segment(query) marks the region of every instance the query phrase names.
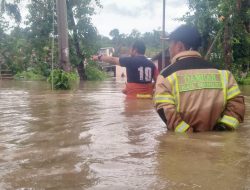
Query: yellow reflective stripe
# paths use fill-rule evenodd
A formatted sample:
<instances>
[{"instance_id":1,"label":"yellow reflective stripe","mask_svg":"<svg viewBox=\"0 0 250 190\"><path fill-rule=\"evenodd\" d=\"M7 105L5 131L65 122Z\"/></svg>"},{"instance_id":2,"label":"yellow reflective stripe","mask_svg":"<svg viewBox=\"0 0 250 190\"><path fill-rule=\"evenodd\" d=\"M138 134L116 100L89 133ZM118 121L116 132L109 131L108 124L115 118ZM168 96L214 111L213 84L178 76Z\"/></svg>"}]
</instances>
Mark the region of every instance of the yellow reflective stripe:
<instances>
[{"instance_id":1,"label":"yellow reflective stripe","mask_svg":"<svg viewBox=\"0 0 250 190\"><path fill-rule=\"evenodd\" d=\"M154 99L155 103L166 103L175 104L175 101L173 96L168 94L157 94Z\"/></svg>"},{"instance_id":2,"label":"yellow reflective stripe","mask_svg":"<svg viewBox=\"0 0 250 190\"><path fill-rule=\"evenodd\" d=\"M136 97L139 98L152 98L152 95L150 94L136 94Z\"/></svg>"},{"instance_id":3,"label":"yellow reflective stripe","mask_svg":"<svg viewBox=\"0 0 250 190\"><path fill-rule=\"evenodd\" d=\"M173 96L175 100L175 104L178 108L178 99L176 93L176 83L175 76L174 75L176 74L173 74L168 77L167 78L169 81L171 85L173 93L174 96Z\"/></svg>"},{"instance_id":4,"label":"yellow reflective stripe","mask_svg":"<svg viewBox=\"0 0 250 190\"><path fill-rule=\"evenodd\" d=\"M175 132L183 133L184 132L190 127L188 124L183 121L182 122L181 121L175 129Z\"/></svg>"},{"instance_id":5,"label":"yellow reflective stripe","mask_svg":"<svg viewBox=\"0 0 250 190\"><path fill-rule=\"evenodd\" d=\"M224 71L219 71L220 75L220 77L223 89L224 104L224 107L226 105L227 95L227 88L228 80L228 76L227 72L223 70Z\"/></svg>"},{"instance_id":6,"label":"yellow reflective stripe","mask_svg":"<svg viewBox=\"0 0 250 190\"><path fill-rule=\"evenodd\" d=\"M175 83L175 90L176 100L177 112L180 112L180 100L179 91L179 87L177 75L176 73L173 75L175 80L174 79Z\"/></svg>"},{"instance_id":7,"label":"yellow reflective stripe","mask_svg":"<svg viewBox=\"0 0 250 190\"><path fill-rule=\"evenodd\" d=\"M174 87L173 83L174 79L173 75L170 76L166 78L169 80L169 81L171 85L173 91L174 91Z\"/></svg>"},{"instance_id":8,"label":"yellow reflective stripe","mask_svg":"<svg viewBox=\"0 0 250 190\"><path fill-rule=\"evenodd\" d=\"M220 123L223 123L230 127L234 128L234 129L238 127L239 125L239 121L235 118L230 116L224 115L222 119L219 120Z\"/></svg>"},{"instance_id":9,"label":"yellow reflective stripe","mask_svg":"<svg viewBox=\"0 0 250 190\"><path fill-rule=\"evenodd\" d=\"M233 98L241 93L241 92L238 86L234 86L228 90L227 95L227 100L231 99L232 98Z\"/></svg>"}]
</instances>

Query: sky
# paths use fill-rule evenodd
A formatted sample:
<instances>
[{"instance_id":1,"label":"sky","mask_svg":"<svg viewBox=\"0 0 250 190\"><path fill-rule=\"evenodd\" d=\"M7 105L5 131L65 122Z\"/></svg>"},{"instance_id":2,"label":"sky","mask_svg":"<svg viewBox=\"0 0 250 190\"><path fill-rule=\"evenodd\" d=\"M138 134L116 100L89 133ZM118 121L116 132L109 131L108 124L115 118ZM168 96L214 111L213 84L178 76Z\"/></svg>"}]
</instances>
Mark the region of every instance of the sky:
<instances>
[{"instance_id":1,"label":"sky","mask_svg":"<svg viewBox=\"0 0 250 190\"><path fill-rule=\"evenodd\" d=\"M99 34L110 37L109 34L110 31L115 28L119 29L120 33L130 34L133 29L135 29L142 33L149 32L162 28L163 6L163 0L100 0L103 7L102 9L97 9L97 14L91 18L93 23L97 28ZM165 29L168 33L172 31L182 23L173 19L179 18L185 14L188 10L187 0L166 0L166 16Z\"/></svg>"}]
</instances>

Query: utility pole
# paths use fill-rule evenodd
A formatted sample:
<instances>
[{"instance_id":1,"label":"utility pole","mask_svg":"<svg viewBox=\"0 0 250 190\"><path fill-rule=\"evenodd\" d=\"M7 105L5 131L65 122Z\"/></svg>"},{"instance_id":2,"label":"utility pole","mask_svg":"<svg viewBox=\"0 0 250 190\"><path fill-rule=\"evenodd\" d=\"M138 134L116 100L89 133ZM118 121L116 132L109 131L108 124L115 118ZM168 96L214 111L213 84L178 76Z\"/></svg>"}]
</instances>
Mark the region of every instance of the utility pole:
<instances>
[{"instance_id":1,"label":"utility pole","mask_svg":"<svg viewBox=\"0 0 250 190\"><path fill-rule=\"evenodd\" d=\"M163 15L162 30L162 67L161 69L165 68L165 0L163 0Z\"/></svg>"},{"instance_id":2,"label":"utility pole","mask_svg":"<svg viewBox=\"0 0 250 190\"><path fill-rule=\"evenodd\" d=\"M70 72L71 71L71 67L69 61L69 57L68 38L68 30L67 13L66 0L56 0L57 21L58 36L59 56L59 64L62 69L66 72Z\"/></svg>"}]
</instances>

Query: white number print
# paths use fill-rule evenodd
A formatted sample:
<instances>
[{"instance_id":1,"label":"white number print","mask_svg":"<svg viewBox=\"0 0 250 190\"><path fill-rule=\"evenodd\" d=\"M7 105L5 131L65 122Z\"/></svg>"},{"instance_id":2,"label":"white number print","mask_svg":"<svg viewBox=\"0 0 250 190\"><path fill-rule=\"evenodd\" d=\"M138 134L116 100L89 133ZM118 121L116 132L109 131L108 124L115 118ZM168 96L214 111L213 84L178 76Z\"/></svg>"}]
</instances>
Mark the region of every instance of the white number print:
<instances>
[{"instance_id":1,"label":"white number print","mask_svg":"<svg viewBox=\"0 0 250 190\"><path fill-rule=\"evenodd\" d=\"M152 79L152 75L151 68L150 67L146 67L145 70L145 81L150 82Z\"/></svg>"},{"instance_id":2,"label":"white number print","mask_svg":"<svg viewBox=\"0 0 250 190\"><path fill-rule=\"evenodd\" d=\"M140 77L140 80L143 81L144 79L144 74L145 76L145 80L146 82L150 82L152 79L152 69L149 67L145 67L145 70L143 67L139 67L138 69Z\"/></svg>"}]
</instances>

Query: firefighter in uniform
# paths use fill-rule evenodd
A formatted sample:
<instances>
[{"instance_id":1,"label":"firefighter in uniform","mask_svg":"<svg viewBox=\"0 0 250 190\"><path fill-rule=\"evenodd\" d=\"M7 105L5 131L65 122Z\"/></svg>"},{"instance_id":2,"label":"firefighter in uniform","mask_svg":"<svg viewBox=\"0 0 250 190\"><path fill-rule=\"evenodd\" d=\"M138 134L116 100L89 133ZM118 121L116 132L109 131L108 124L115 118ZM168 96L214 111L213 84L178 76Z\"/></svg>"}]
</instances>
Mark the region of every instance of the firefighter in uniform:
<instances>
[{"instance_id":1,"label":"firefighter in uniform","mask_svg":"<svg viewBox=\"0 0 250 190\"><path fill-rule=\"evenodd\" d=\"M185 132L196 132L216 130L233 130L239 127L239 123L243 122L245 109L244 98L231 72L227 70L221 70L211 63L205 61L197 51L197 50L201 44L201 38L199 33L196 28L188 25L182 25L169 35L169 51L171 60L171 64L163 70L157 79L154 97L154 101L157 112L166 125L169 130L182 133Z\"/></svg>"}]
</instances>

